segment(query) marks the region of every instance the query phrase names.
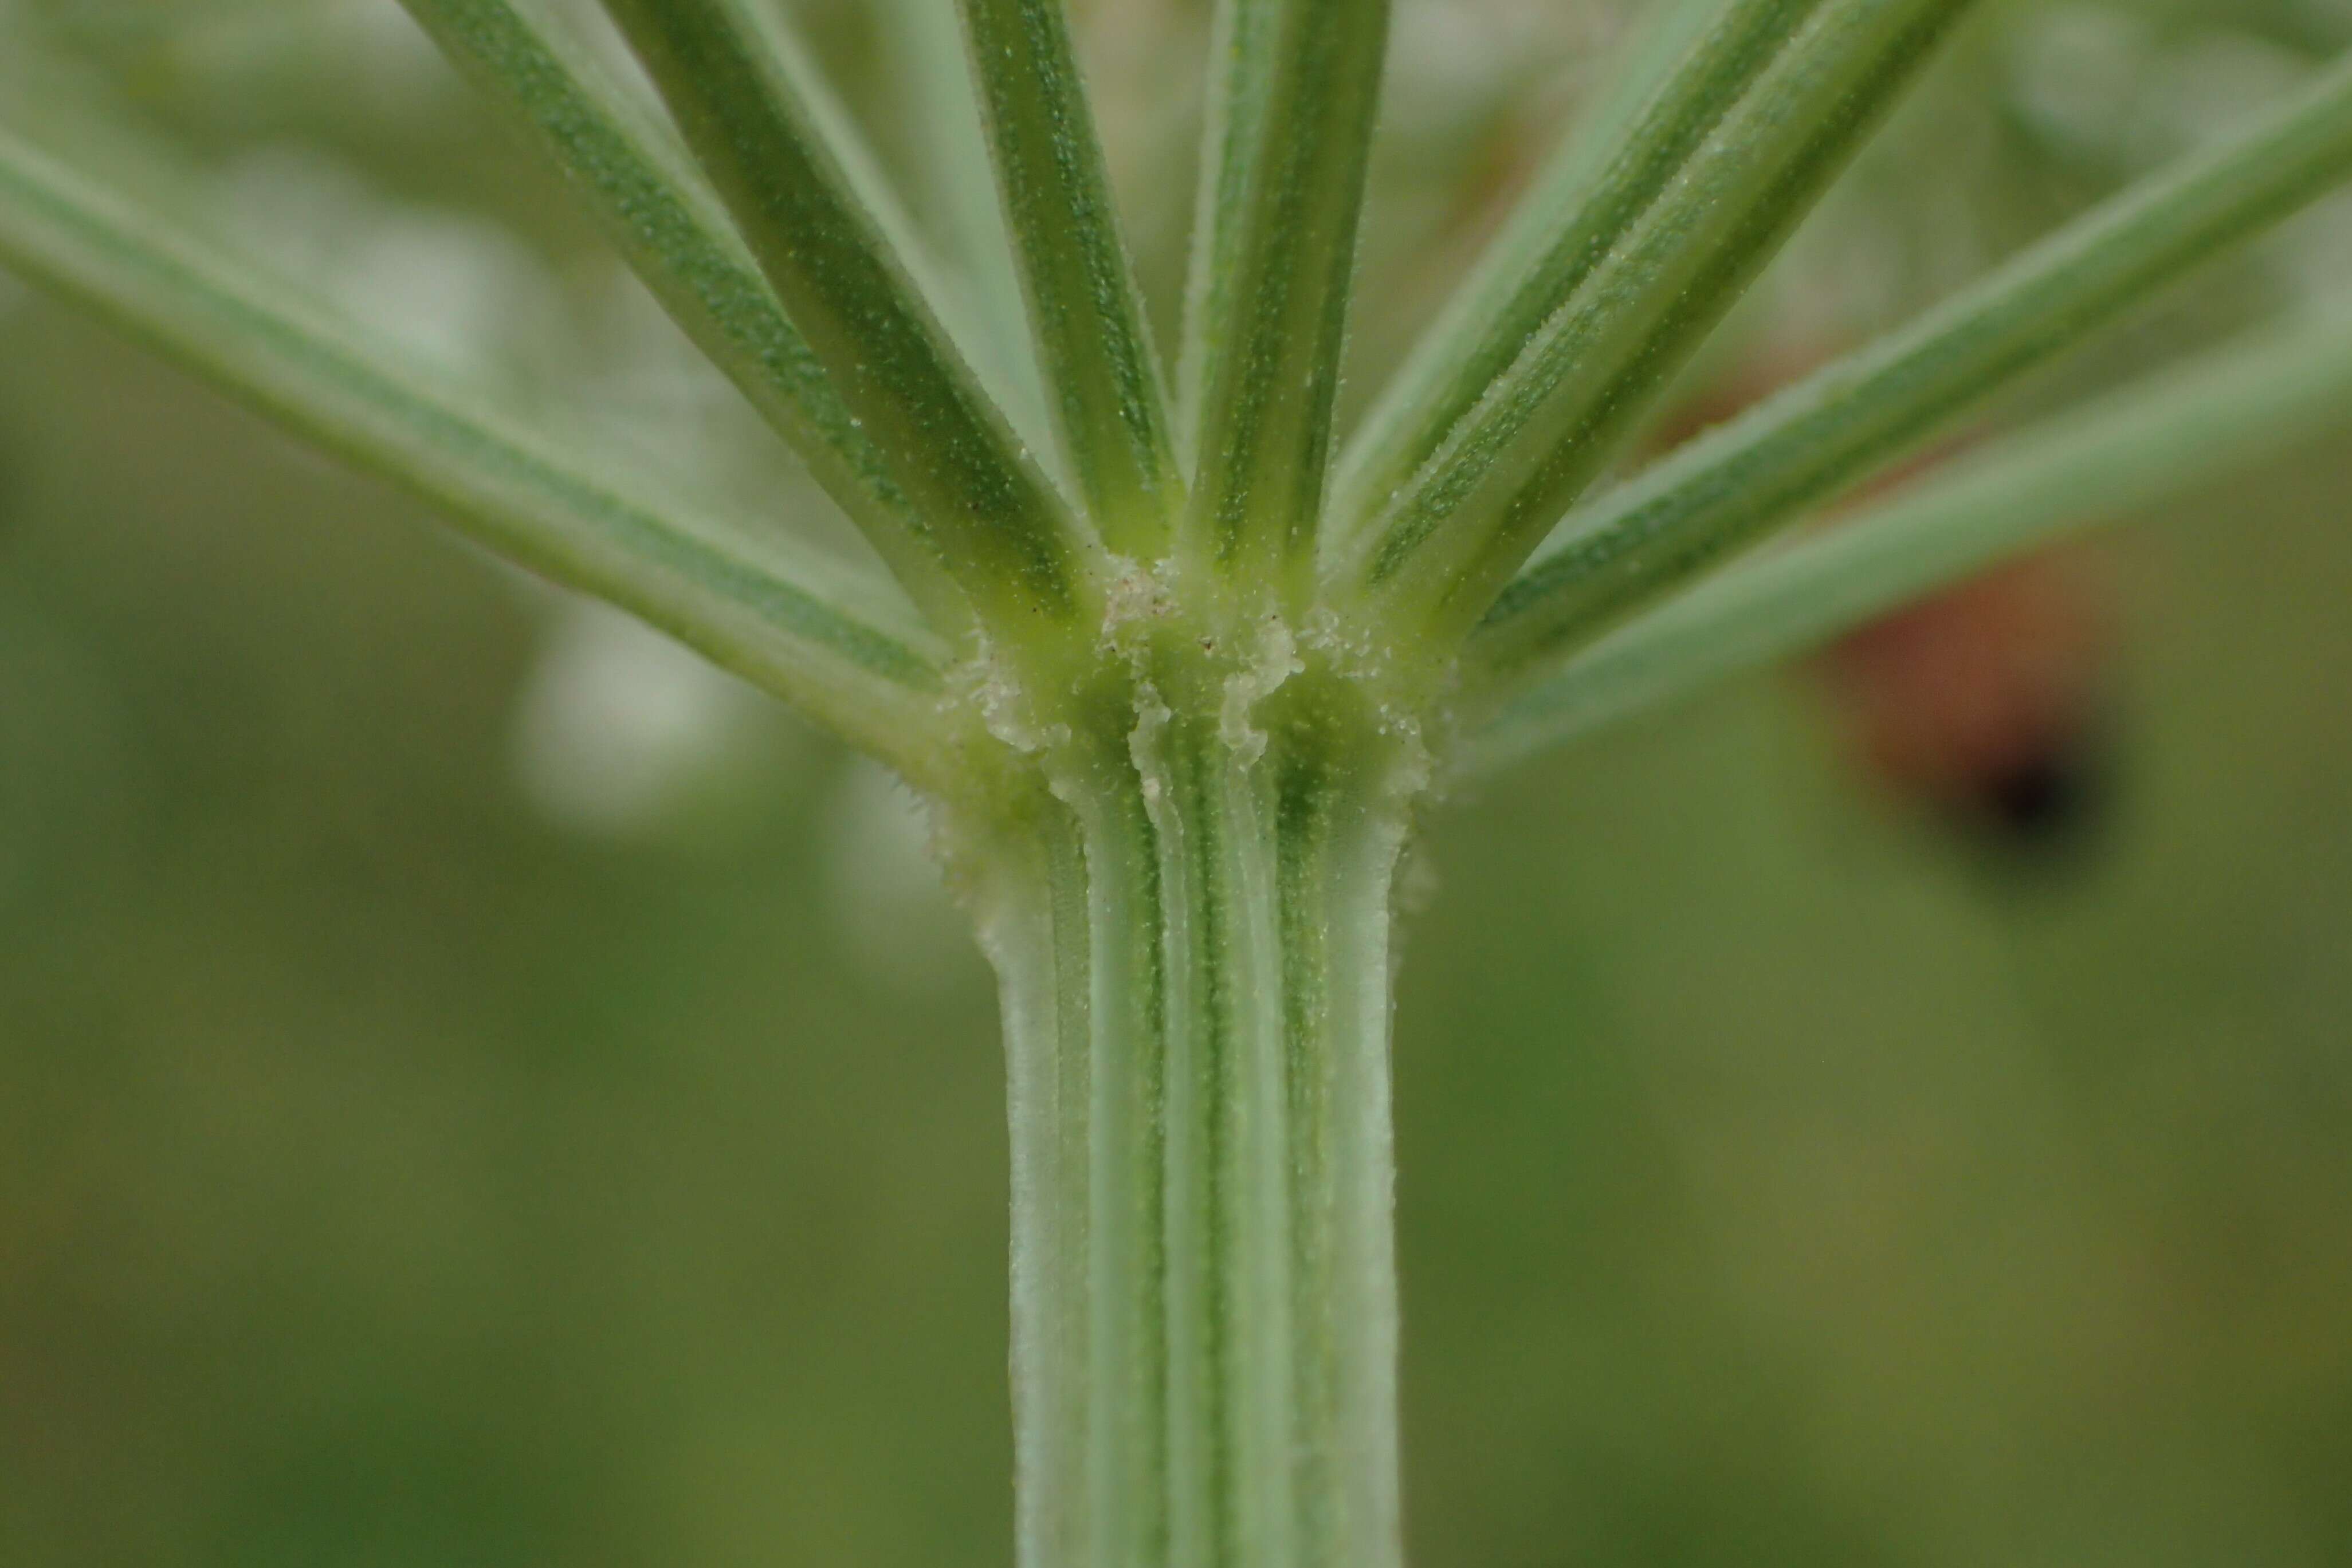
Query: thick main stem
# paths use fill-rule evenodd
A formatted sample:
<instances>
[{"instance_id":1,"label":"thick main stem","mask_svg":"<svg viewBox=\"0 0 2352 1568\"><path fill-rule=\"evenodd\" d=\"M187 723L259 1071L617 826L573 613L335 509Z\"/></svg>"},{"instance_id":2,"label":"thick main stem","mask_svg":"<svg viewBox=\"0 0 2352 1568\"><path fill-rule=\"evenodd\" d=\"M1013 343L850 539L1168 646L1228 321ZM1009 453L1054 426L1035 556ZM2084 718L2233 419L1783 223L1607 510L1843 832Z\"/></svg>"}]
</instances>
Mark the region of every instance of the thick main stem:
<instances>
[{"instance_id":1,"label":"thick main stem","mask_svg":"<svg viewBox=\"0 0 2352 1568\"><path fill-rule=\"evenodd\" d=\"M1021 1560L1025 1568L1390 1568L1400 1562L1395 1393L1396 1333L1388 1027L1391 894L1410 801L1398 745L1336 742L1328 706L1276 698L1289 716L1261 730L1213 701L1166 700L1149 685L1002 834L981 895L988 944L1003 982L1014 1158L1013 1312Z\"/></svg>"}]
</instances>

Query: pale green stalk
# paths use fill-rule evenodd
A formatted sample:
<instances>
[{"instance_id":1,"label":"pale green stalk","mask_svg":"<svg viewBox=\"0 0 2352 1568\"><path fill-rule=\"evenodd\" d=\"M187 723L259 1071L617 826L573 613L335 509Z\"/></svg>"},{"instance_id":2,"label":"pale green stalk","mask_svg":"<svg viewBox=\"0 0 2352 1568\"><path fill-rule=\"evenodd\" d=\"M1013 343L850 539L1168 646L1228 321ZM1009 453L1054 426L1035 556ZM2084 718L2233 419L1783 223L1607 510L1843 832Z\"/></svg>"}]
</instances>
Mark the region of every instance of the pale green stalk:
<instances>
[{"instance_id":1,"label":"pale green stalk","mask_svg":"<svg viewBox=\"0 0 2352 1568\"><path fill-rule=\"evenodd\" d=\"M1066 631L1091 622L1096 596L1087 540L954 347L826 137L814 92L797 83L798 66L735 0L608 0L607 7L653 78L777 296L869 439L894 462L904 486L942 542L943 558L984 626L1015 650L1028 652L1040 629Z\"/></svg>"},{"instance_id":2,"label":"pale green stalk","mask_svg":"<svg viewBox=\"0 0 2352 1568\"><path fill-rule=\"evenodd\" d=\"M2113 521L2352 423L2352 319L2336 318L2272 330L1973 455L1827 531L1714 579L1591 647L1483 727L1458 764L1463 774L1480 777L1740 671L1790 655L2077 529Z\"/></svg>"},{"instance_id":3,"label":"pale green stalk","mask_svg":"<svg viewBox=\"0 0 2352 1568\"><path fill-rule=\"evenodd\" d=\"M1323 720L1353 707L1350 693L1288 694L1269 705L1272 731L1244 739L1223 721L1217 685L1196 686L1166 654L1150 656L1178 685L1142 686L1056 764L1055 789L1016 808L1018 825L976 823L970 833L989 947L1005 978L1016 1184L1014 1299L1024 1565L1211 1563L1250 1568L1394 1568L1400 1562L1393 1372L1396 1322L1388 1075L1388 910L1416 775L1408 747L1332 740Z\"/></svg>"},{"instance_id":4,"label":"pale green stalk","mask_svg":"<svg viewBox=\"0 0 2352 1568\"><path fill-rule=\"evenodd\" d=\"M1202 422L1214 366L1234 337L1250 179L1264 142L1264 119L1275 57L1273 31L1281 0L1215 0L1205 93L1200 175L1190 253L1182 336L1177 369L1177 432L1180 452L1188 472L1198 472Z\"/></svg>"},{"instance_id":5,"label":"pale green stalk","mask_svg":"<svg viewBox=\"0 0 2352 1568\"><path fill-rule=\"evenodd\" d=\"M1575 497L1599 474L1674 371L1685 363L1927 59L1971 0L1819 0L1786 46L1777 50L1675 176L1539 329L1506 374L1388 507L1340 569L1340 582L1395 622L1425 622L1437 635L1465 634ZM1767 49L1773 33L1759 23L1749 47ZM1748 16L1744 6L1716 36L1735 30ZM1652 131L1671 134L1678 120Z\"/></svg>"},{"instance_id":6,"label":"pale green stalk","mask_svg":"<svg viewBox=\"0 0 2352 1568\"><path fill-rule=\"evenodd\" d=\"M959 0L1011 235L1062 446L1098 532L1109 549L1148 560L1163 552L1184 493L1171 440L1161 374L1148 332L1097 133L1059 0Z\"/></svg>"},{"instance_id":7,"label":"pale green stalk","mask_svg":"<svg viewBox=\"0 0 2352 1568\"><path fill-rule=\"evenodd\" d=\"M1819 0L1667 0L1604 76L1601 95L1589 117L1575 126L1349 441L1333 497L1334 536L1345 538L1370 526L1454 430L1679 173L1758 75L1777 57Z\"/></svg>"},{"instance_id":8,"label":"pale green stalk","mask_svg":"<svg viewBox=\"0 0 2352 1568\"><path fill-rule=\"evenodd\" d=\"M1908 329L1840 361L1699 441L1571 518L1561 544L1514 583L1485 618L1468 652L1475 687L1522 688L1636 608L1890 462L1975 402L2077 343L2200 262L2280 221L2352 172L2352 60L2346 60L2288 105L2221 147L2147 182L2028 252Z\"/></svg>"},{"instance_id":9,"label":"pale green stalk","mask_svg":"<svg viewBox=\"0 0 2352 1568\"><path fill-rule=\"evenodd\" d=\"M851 516L933 622L954 628L970 614L925 515L914 506L893 462L870 441L838 395L698 177L674 154L667 130L643 123L627 96L605 78L585 52L508 0L404 0L410 12L478 88L536 134L583 195L607 235L691 340L793 447L822 486Z\"/></svg>"},{"instance_id":10,"label":"pale green stalk","mask_svg":"<svg viewBox=\"0 0 2352 1568\"><path fill-rule=\"evenodd\" d=\"M305 302L298 284L260 275L159 224L23 141L0 132L0 261L68 295L320 444L428 499L483 545L546 576L612 601L661 627L915 777L946 784L945 724L937 713L945 649L842 567L779 544L791 575L750 561L613 480L516 430L464 393L434 386L360 342Z\"/></svg>"},{"instance_id":11,"label":"pale green stalk","mask_svg":"<svg viewBox=\"0 0 2352 1568\"><path fill-rule=\"evenodd\" d=\"M874 62L887 85L886 109L908 143L899 212L877 212L892 241L911 262L916 286L933 303L983 386L1037 461L1070 494L1054 442L1054 419L1046 409L1045 376L1031 348L1028 318L1000 202L964 43L964 24L940 0L869 0L878 40ZM857 139L855 122L827 118L827 139ZM906 218L906 234L890 222Z\"/></svg>"},{"instance_id":12,"label":"pale green stalk","mask_svg":"<svg viewBox=\"0 0 2352 1568\"><path fill-rule=\"evenodd\" d=\"M1268 580L1275 601L1296 613L1307 607L1332 450L1333 423L1371 139L1387 41L1389 0L1281 0L1262 26L1270 56L1238 211L1219 218L1234 225L1222 340L1201 413L1199 465L1186 533L1187 554L1226 576Z\"/></svg>"},{"instance_id":13,"label":"pale green stalk","mask_svg":"<svg viewBox=\"0 0 2352 1568\"><path fill-rule=\"evenodd\" d=\"M1053 423L1044 373L1034 352L1022 284L1005 223L961 23L953 7L933 0L871 0L884 36L884 62L891 80L890 110L903 120L918 151L908 199L921 214L955 291L970 300L973 321L967 350L1019 431L1042 459L1051 453Z\"/></svg>"},{"instance_id":14,"label":"pale green stalk","mask_svg":"<svg viewBox=\"0 0 2352 1568\"><path fill-rule=\"evenodd\" d=\"M929 133L934 146L960 138L964 153L938 176L977 178L975 190L956 201L945 225L917 214L915 202L937 202L936 186L922 183L903 190L857 116L806 55L790 4L749 0L736 8L748 51L789 87L817 146L835 159L845 193L880 239L882 252L905 274L914 296L940 324L947 342L1010 431L1017 450L1058 486L1066 477L1058 471L1044 372L1034 353L1011 256L1003 253L982 262L958 247L1008 245L1002 223L960 233L974 208L992 204L992 179L975 89L963 57L961 23L935 6L924 16L925 33L944 32L954 46L948 59L925 63L961 73L933 79L940 98L925 109L925 123L938 118L948 124Z\"/></svg>"}]
</instances>

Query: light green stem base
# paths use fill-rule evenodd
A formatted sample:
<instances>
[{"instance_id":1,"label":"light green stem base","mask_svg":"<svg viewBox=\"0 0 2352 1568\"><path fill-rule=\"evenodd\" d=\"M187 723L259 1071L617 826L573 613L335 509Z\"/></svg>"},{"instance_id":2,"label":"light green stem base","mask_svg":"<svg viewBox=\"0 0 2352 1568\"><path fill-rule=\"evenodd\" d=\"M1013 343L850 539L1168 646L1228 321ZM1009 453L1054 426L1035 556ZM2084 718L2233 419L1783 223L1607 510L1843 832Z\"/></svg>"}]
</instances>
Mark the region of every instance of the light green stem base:
<instances>
[{"instance_id":1,"label":"light green stem base","mask_svg":"<svg viewBox=\"0 0 2352 1568\"><path fill-rule=\"evenodd\" d=\"M1148 685L1120 701L1096 741L1073 743L1024 816L1019 853L993 853L978 889L987 942L1003 980L1011 1078L1014 1218L1013 1279L1021 1557L1024 1568L1391 1568L1400 1562L1389 1040L1391 898L1410 808L1408 748L1355 723L1334 723L1332 703L1287 690L1263 732L1211 701L1168 701Z\"/></svg>"}]
</instances>

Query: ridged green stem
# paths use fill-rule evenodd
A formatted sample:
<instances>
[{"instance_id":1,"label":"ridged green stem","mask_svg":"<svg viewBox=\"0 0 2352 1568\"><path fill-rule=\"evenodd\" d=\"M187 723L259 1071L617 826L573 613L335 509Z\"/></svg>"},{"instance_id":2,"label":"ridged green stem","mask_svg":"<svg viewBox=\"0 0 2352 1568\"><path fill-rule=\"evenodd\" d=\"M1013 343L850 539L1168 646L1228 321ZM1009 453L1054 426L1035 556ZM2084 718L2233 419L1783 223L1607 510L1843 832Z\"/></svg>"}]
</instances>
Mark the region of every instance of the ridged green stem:
<instances>
[{"instance_id":1,"label":"ridged green stem","mask_svg":"<svg viewBox=\"0 0 2352 1568\"><path fill-rule=\"evenodd\" d=\"M786 539L754 556L729 540L726 529L637 494L635 481L547 438L488 404L474 389L435 380L304 298L301 287L216 248L15 136L0 132L0 264L53 288L305 438L431 503L468 537L529 570L623 607L786 700L927 788L944 788L961 774L942 713L946 652L940 640L862 574Z\"/></svg>"},{"instance_id":2,"label":"ridged green stem","mask_svg":"<svg viewBox=\"0 0 2352 1568\"><path fill-rule=\"evenodd\" d=\"M835 131L836 115L818 78L773 15L746 0L605 0L605 6L654 81L787 316L799 330L866 438L895 465L898 485L929 521L947 569L991 635L1087 623L1096 589L1087 538L964 359L916 277L852 140Z\"/></svg>"},{"instance_id":3,"label":"ridged green stem","mask_svg":"<svg viewBox=\"0 0 2352 1568\"><path fill-rule=\"evenodd\" d=\"M1409 807L1409 760L1366 726L1335 721L1324 698L1282 694L1265 734L1236 720L1212 684L1189 693L1143 684L1053 769L1056 797L1039 789L1015 833L975 834L992 847L982 894L983 930L1003 981L1014 1158L1014 1370L1023 1568L1393 1568L1398 1563L1396 1327L1388 1048L1391 894Z\"/></svg>"},{"instance_id":4,"label":"ridged green stem","mask_svg":"<svg viewBox=\"0 0 2352 1568\"><path fill-rule=\"evenodd\" d=\"M1203 214L1218 235L1232 228L1223 318L1206 324L1214 368L1203 385L1194 489L1183 535L1192 556L1232 579L1271 584L1286 612L1302 612L1311 594L1316 546L1328 479L1339 377L1388 36L1390 0L1276 0L1261 42L1269 54L1249 146L1234 213Z\"/></svg>"},{"instance_id":5,"label":"ridged green stem","mask_svg":"<svg viewBox=\"0 0 2352 1568\"><path fill-rule=\"evenodd\" d=\"M1467 632L1569 507L1599 475L1650 403L1695 352L1929 60L1975 0L1824 0L1817 5L1744 5L1726 21L1689 67L1705 89L1690 92L1695 106L1738 89L1740 98L1702 135L1688 137L1675 115L1654 125L1622 159L1622 180L1603 181L1592 243L1607 245L1588 270L1569 265L1562 280L1576 279L1563 304L1530 329L1516 358L1338 565L1337 582L1355 581L1373 613L1442 634ZM1650 167L1643 143L1651 134L1688 153L1667 169ZM1748 12L1809 14L1748 28ZM1750 78L1737 66L1749 55L1768 53Z\"/></svg>"},{"instance_id":6,"label":"ridged green stem","mask_svg":"<svg viewBox=\"0 0 2352 1568\"><path fill-rule=\"evenodd\" d=\"M2338 314L2271 329L1998 443L1816 536L1735 568L1601 641L1496 714L1456 760L1463 776L1479 777L1743 670L1792 655L1926 594L2078 530L2116 519L2352 423L2352 319Z\"/></svg>"},{"instance_id":7,"label":"ridged green stem","mask_svg":"<svg viewBox=\"0 0 2352 1568\"><path fill-rule=\"evenodd\" d=\"M1061 0L959 0L1009 233L1018 263L1037 354L1053 389L1055 428L1089 515L1110 549L1147 559L1161 553L1184 489L1172 447L1160 369L1149 332Z\"/></svg>"},{"instance_id":8,"label":"ridged green stem","mask_svg":"<svg viewBox=\"0 0 2352 1568\"><path fill-rule=\"evenodd\" d=\"M1790 41L1819 0L1677 0L1645 20L1646 33L1630 57L1612 63L1591 121L1574 130L1349 440L1332 507L1341 529L1349 533L1370 525L1473 411L1483 397L1680 174L1708 135Z\"/></svg>"},{"instance_id":9,"label":"ridged green stem","mask_svg":"<svg viewBox=\"0 0 2352 1568\"><path fill-rule=\"evenodd\" d=\"M1523 691L1598 637L1685 581L1885 466L1957 415L2124 316L2192 268L2292 215L2352 175L2352 58L2347 57L2252 125L2209 151L2149 178L2022 254L1912 324L1821 370L1570 517L1559 543L1513 581L1486 616L1470 646L1474 684L1497 691Z\"/></svg>"}]
</instances>

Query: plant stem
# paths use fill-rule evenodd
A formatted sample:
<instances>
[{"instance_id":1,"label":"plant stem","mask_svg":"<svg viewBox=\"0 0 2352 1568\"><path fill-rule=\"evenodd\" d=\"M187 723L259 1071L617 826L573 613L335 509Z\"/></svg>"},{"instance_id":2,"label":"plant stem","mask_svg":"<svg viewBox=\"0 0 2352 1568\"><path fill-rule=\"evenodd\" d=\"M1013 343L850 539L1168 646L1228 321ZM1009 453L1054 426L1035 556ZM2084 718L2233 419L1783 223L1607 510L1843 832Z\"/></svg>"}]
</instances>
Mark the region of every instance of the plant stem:
<instances>
[{"instance_id":1,"label":"plant stem","mask_svg":"<svg viewBox=\"0 0 2352 1568\"><path fill-rule=\"evenodd\" d=\"M1286 611L1302 612L1311 596L1317 536L1328 486L1339 377L1389 29L1390 0L1276 0L1262 24L1268 60L1234 212L1202 214L1221 235L1232 225L1223 319L1202 325L1226 336L1208 339L1214 368L1203 385L1194 488L1185 532L1192 557L1239 580L1270 580Z\"/></svg>"},{"instance_id":2,"label":"plant stem","mask_svg":"<svg viewBox=\"0 0 2352 1568\"><path fill-rule=\"evenodd\" d=\"M964 359L911 269L894 219L851 140L840 134L823 85L766 11L743 0L606 0L605 6L654 81L772 289L868 439L892 462L897 484L930 521L942 560L990 633L1086 624L1095 583L1087 564L1089 540Z\"/></svg>"},{"instance_id":3,"label":"plant stem","mask_svg":"<svg viewBox=\"0 0 2352 1568\"><path fill-rule=\"evenodd\" d=\"M1162 550L1184 487L1172 448L1160 362L1151 344L1062 0L959 0L1008 232L1015 251L1038 359L1045 365L1060 441L1089 515L1111 549L1151 559Z\"/></svg>"},{"instance_id":4,"label":"plant stem","mask_svg":"<svg viewBox=\"0 0 2352 1568\"><path fill-rule=\"evenodd\" d=\"M2347 57L2297 96L2215 148L2150 178L2017 256L1909 326L1818 371L1568 517L1560 543L1514 580L1486 614L1470 646L1471 684L1510 696L1529 687L1604 632L1683 582L1883 467L1951 418L2141 305L2189 269L2290 216L2352 175L2352 57Z\"/></svg>"},{"instance_id":5,"label":"plant stem","mask_svg":"<svg viewBox=\"0 0 2352 1568\"><path fill-rule=\"evenodd\" d=\"M1390 902L1416 774L1402 745L1335 743L1372 727L1329 724L1331 693L1280 693L1270 735L1238 722L1213 682L1186 694L1142 680L1118 700L1093 739L1076 741L1016 816L969 835L986 860L977 881L984 936L1003 983L1014 1155L1013 1359L1024 1568L1214 1563L1237 1568L1383 1568L1400 1563L1394 1367L1397 1327L1388 1049Z\"/></svg>"},{"instance_id":6,"label":"plant stem","mask_svg":"<svg viewBox=\"0 0 2352 1568\"><path fill-rule=\"evenodd\" d=\"M1593 194L1589 235L1574 235L1556 277L1532 276L1517 308L1529 316L1471 359L1469 381L1445 396L1475 400L1339 565L1339 577L1386 607L1380 612L1442 633L1466 633L1570 506L1599 475L1678 366L1686 362L1927 65L1975 0L1743 0L1685 68L1690 85L1669 88L1639 138ZM1479 391L1477 371L1507 354L1507 369ZM1738 94L1726 110L1711 106L1724 93Z\"/></svg>"},{"instance_id":7,"label":"plant stem","mask_svg":"<svg viewBox=\"0 0 2352 1568\"><path fill-rule=\"evenodd\" d=\"M0 133L0 264L55 288L296 433L435 505L467 537L525 568L625 608L789 702L925 788L945 788L960 776L950 727L939 714L947 648L880 584L807 548L772 538L756 557L727 542L727 528L635 494L635 482L521 425L466 388L437 382L307 300L300 287L215 247L10 134Z\"/></svg>"},{"instance_id":8,"label":"plant stem","mask_svg":"<svg viewBox=\"0 0 2352 1568\"><path fill-rule=\"evenodd\" d=\"M1790 656L1925 595L2073 532L2116 519L2352 423L2352 319L2336 315L2272 329L2007 438L1819 535L1733 569L1605 638L1514 701L1475 735L1455 763L1458 777L1480 777L1740 671Z\"/></svg>"}]
</instances>

